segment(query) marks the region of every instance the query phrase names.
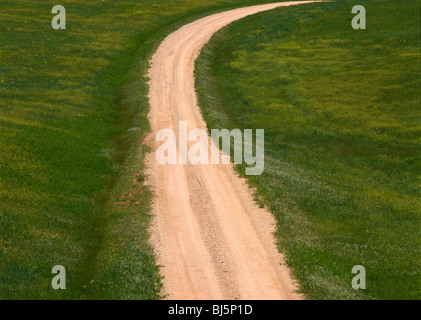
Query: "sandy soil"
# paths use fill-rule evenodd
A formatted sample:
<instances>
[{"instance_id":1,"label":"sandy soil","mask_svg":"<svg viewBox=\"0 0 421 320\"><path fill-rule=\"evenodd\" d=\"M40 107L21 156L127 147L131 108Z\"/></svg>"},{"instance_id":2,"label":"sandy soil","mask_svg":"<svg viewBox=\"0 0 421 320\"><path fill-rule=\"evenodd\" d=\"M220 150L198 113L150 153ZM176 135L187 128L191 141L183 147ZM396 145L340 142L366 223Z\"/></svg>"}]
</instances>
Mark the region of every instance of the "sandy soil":
<instances>
[{"instance_id":1,"label":"sandy soil","mask_svg":"<svg viewBox=\"0 0 421 320\"><path fill-rule=\"evenodd\" d=\"M273 234L277 225L271 213L258 207L253 200L252 193L244 179L239 178L231 165L181 165L160 165L156 159L156 152L151 152L148 157L147 162L149 176L148 181L155 195L153 210L154 217L151 229L151 237L164 278L164 292L169 299L300 299L294 291L296 287L284 262L282 255L278 252ZM197 128L206 129L197 102L194 86L194 62L203 46L217 30L234 21L255 13L283 6L293 5L306 2L284 2L243 8L217 14L196 21L183 27L166 38L153 57L150 72L150 98L151 110L149 115L152 131L146 142L155 149L163 142L156 142L156 135L159 130L169 128L178 133L179 121L188 121L188 131Z\"/></svg>"}]
</instances>

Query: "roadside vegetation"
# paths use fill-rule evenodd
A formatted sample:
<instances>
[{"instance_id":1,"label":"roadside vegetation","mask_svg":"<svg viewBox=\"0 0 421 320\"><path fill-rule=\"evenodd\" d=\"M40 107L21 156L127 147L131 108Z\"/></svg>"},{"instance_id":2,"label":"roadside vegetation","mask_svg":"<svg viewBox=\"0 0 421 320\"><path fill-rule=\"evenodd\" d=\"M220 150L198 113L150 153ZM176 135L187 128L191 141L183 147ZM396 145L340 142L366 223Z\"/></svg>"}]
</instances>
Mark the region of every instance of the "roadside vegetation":
<instances>
[{"instance_id":1,"label":"roadside vegetation","mask_svg":"<svg viewBox=\"0 0 421 320\"><path fill-rule=\"evenodd\" d=\"M232 0L219 1L203 0L85 1L75 0L64 5L67 12L67 30L54 30L51 26L51 1L1 1L0 8L0 299L155 299L160 298L161 281L148 240L149 210L151 193L143 184L143 157L147 150L141 143L149 129L146 73L149 59L157 46L164 37L181 25L214 12L263 2ZM52 268L55 264L66 267L67 290L51 290Z\"/></svg>"},{"instance_id":2,"label":"roadside vegetation","mask_svg":"<svg viewBox=\"0 0 421 320\"><path fill-rule=\"evenodd\" d=\"M417 299L421 297L420 256L420 204L420 128L420 7L413 1L338 1L278 9L245 18L219 31L205 47L196 63L196 85L202 112L209 128L265 129L265 171L261 176L247 177L250 185L257 188L256 201L268 207L277 219L279 245L301 286L299 290L311 299ZM352 8L356 4L364 5L367 11L367 30L355 30L351 28ZM367 289L358 291L351 288L352 270L355 265L365 266L367 274ZM244 167L238 166L239 173L244 175Z\"/></svg>"}]
</instances>

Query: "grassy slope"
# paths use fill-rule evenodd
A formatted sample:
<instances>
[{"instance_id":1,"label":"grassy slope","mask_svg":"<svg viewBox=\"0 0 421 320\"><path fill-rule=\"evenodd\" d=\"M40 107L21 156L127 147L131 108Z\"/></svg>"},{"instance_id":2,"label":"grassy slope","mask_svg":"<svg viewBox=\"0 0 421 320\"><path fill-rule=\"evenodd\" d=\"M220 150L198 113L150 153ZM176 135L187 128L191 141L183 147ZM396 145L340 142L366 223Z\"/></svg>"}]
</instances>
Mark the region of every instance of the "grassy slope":
<instances>
[{"instance_id":1,"label":"grassy slope","mask_svg":"<svg viewBox=\"0 0 421 320\"><path fill-rule=\"evenodd\" d=\"M355 31L351 27L353 1L339 1L278 10L253 16L233 24L217 33L206 47L197 62L197 87L200 103L209 128L265 128L266 170L262 176L249 177L250 184L257 187L260 201L269 207L277 219L280 245L301 284L301 290L311 299L404 299L420 298L420 124L420 67L419 8L414 1L380 1L363 1L367 11L367 30ZM364 265L367 271L367 290L354 291L351 287L353 265Z\"/></svg>"},{"instance_id":2,"label":"grassy slope","mask_svg":"<svg viewBox=\"0 0 421 320\"><path fill-rule=\"evenodd\" d=\"M129 298L154 299L159 297L160 281L151 250L147 242L147 233L150 192L143 186L142 159L145 149L139 143L148 129L147 115L148 110L146 79L141 77L147 70L149 57L164 36L181 24L211 12L261 2L233 0L222 1L200 0L90 1L74 0L66 3L67 17L67 31L51 29L51 1L1 1L0 6L0 258L0 299L15 298ZM50 286L52 265L63 264L67 271L68 289L64 291L53 291Z\"/></svg>"}]
</instances>

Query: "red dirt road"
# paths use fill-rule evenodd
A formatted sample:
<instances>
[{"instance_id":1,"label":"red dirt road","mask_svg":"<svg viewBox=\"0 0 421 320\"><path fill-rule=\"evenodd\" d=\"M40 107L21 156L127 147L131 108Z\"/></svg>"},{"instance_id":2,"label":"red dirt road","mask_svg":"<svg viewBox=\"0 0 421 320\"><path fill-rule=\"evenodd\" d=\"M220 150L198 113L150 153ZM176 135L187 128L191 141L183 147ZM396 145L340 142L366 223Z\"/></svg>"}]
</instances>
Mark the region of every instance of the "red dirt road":
<instances>
[{"instance_id":1,"label":"red dirt road","mask_svg":"<svg viewBox=\"0 0 421 320\"><path fill-rule=\"evenodd\" d=\"M300 299L294 291L296 287L287 268L283 263L283 256L278 252L273 234L276 222L271 213L258 207L253 200L252 194L244 179L239 178L231 165L194 165L170 164L162 165L157 162L155 152L151 152L147 159L149 182L155 195L153 210L154 217L151 229L151 237L164 278L164 293L171 299ZM213 15L186 25L166 38L153 57L150 72L150 118L152 132L147 141L156 150L163 142L157 143L155 137L160 129L172 129L178 134L179 121L187 121L189 131L198 128L207 130L197 103L194 86L194 62L203 46L217 30L234 21L255 13L278 7L310 2L311 1L276 3L243 8Z\"/></svg>"}]
</instances>

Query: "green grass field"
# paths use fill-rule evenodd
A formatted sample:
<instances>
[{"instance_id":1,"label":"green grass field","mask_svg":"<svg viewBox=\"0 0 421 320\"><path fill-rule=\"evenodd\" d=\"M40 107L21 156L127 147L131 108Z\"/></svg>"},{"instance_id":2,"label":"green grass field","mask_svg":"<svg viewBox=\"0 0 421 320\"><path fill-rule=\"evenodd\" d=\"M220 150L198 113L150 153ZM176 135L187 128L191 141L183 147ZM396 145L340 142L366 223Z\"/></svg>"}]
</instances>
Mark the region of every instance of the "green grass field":
<instances>
[{"instance_id":1,"label":"green grass field","mask_svg":"<svg viewBox=\"0 0 421 320\"><path fill-rule=\"evenodd\" d=\"M196 85L203 113L209 128L265 129L265 172L260 176L248 177L249 183L257 188L256 200L269 208L277 218L279 244L301 285L301 290L310 299L421 299L420 247L420 149L420 6L414 1L338 1L279 9L249 17L234 23L217 33L203 51L197 62ZM363 4L367 11L367 30L353 30L351 8L357 4ZM351 288L352 267L363 264L367 272L367 289L357 291ZM239 172L244 173L244 167L239 167Z\"/></svg>"},{"instance_id":2,"label":"green grass field","mask_svg":"<svg viewBox=\"0 0 421 320\"><path fill-rule=\"evenodd\" d=\"M151 193L143 186L142 159L146 151L141 142L149 127L146 116L148 111L146 73L149 59L157 46L164 37L179 26L210 13L262 2L233 0L161 0L89 1L75 0L64 3L67 13L67 30L52 30L52 1L41 0L35 1L0 1L0 251L0 299L134 299L156 299L160 297L161 280L148 241L149 208ZM54 291L51 287L51 270L54 265L64 265L67 272L67 290Z\"/></svg>"}]
</instances>

